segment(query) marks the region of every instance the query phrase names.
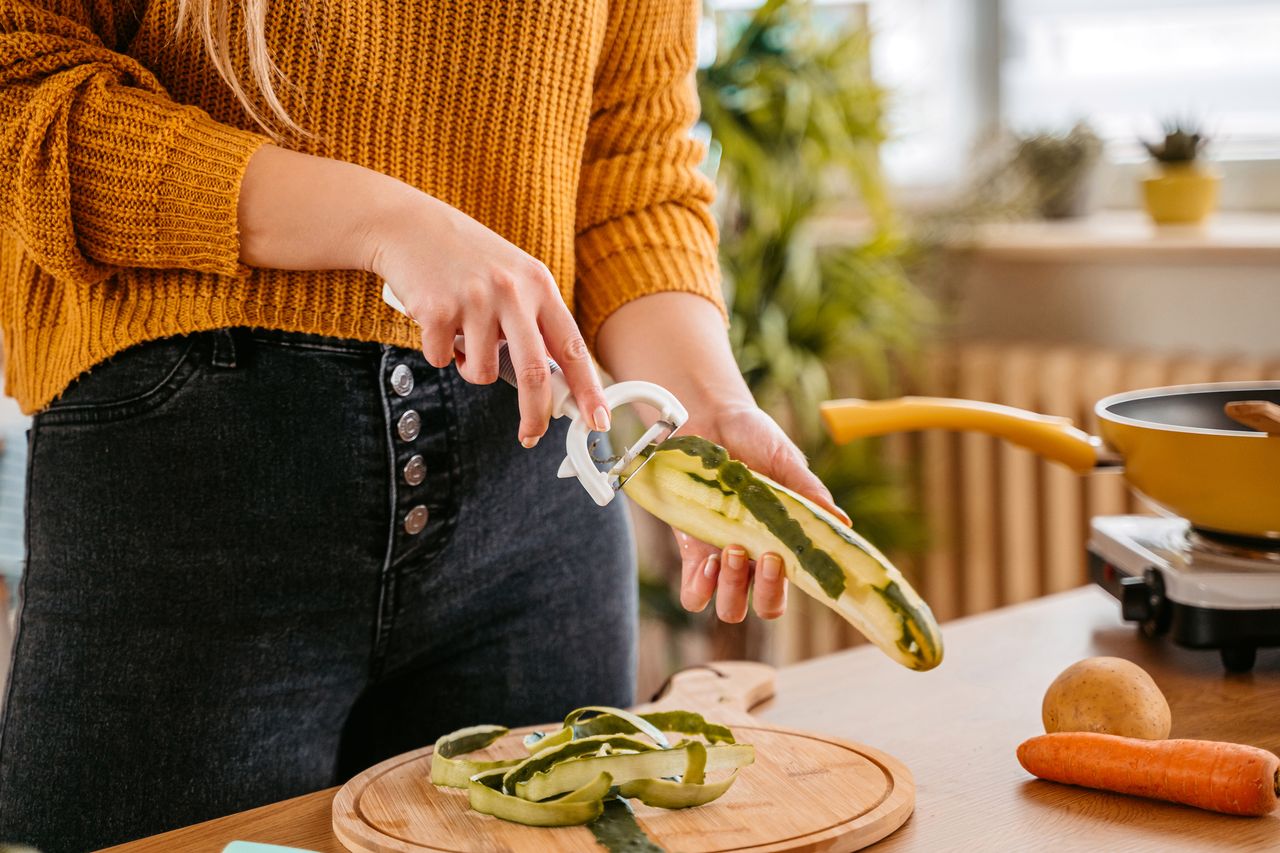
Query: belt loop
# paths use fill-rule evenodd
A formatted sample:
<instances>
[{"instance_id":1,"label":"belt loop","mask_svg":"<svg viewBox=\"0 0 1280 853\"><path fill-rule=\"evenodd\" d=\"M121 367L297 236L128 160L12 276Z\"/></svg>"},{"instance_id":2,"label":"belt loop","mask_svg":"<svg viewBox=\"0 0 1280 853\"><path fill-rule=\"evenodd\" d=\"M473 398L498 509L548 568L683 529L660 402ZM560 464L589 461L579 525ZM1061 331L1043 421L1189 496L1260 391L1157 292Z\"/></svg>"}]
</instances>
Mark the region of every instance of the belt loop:
<instances>
[{"instance_id":1,"label":"belt loop","mask_svg":"<svg viewBox=\"0 0 1280 853\"><path fill-rule=\"evenodd\" d=\"M225 328L216 330L212 333L213 339L211 362L212 366L227 369L234 369L237 365L237 342L232 329Z\"/></svg>"}]
</instances>

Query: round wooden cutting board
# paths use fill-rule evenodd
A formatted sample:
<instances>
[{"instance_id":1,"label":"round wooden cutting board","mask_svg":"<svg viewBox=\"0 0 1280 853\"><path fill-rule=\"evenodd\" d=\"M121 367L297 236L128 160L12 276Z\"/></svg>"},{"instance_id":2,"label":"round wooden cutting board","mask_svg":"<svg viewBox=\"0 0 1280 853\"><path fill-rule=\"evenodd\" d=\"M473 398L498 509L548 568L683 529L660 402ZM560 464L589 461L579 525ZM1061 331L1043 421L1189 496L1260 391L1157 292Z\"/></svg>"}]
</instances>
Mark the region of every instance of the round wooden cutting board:
<instances>
[{"instance_id":1,"label":"round wooden cutting board","mask_svg":"<svg viewBox=\"0 0 1280 853\"><path fill-rule=\"evenodd\" d=\"M713 721L731 725L739 742L755 744L756 758L724 796L704 807L674 811L651 808L632 800L640 824L653 841L673 853L711 853L715 851L854 851L878 841L902 825L914 807L914 785L909 772L897 759L872 748L844 740L771 726L755 720L745 711L773 694L773 669L756 663L726 663L678 674L659 703L639 709L682 708L699 711ZM392 758L351 779L337 794L333 808L333 832L354 853L425 853L429 851L492 853L499 851L603 851L588 828L580 827L546 829L521 826L470 811L465 791L436 788L430 781L431 747ZM519 731L499 741L479 756L512 757L525 754ZM556 730L558 723L541 728Z\"/></svg>"}]
</instances>

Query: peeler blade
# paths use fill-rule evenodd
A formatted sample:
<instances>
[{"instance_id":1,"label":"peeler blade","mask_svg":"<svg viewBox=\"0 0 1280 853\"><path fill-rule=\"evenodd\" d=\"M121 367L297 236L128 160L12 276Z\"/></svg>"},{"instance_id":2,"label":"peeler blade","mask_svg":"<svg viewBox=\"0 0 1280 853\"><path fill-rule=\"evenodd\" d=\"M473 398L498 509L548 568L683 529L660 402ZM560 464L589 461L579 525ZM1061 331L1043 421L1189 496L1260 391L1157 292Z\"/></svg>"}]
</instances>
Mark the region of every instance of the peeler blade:
<instances>
[{"instance_id":1,"label":"peeler blade","mask_svg":"<svg viewBox=\"0 0 1280 853\"><path fill-rule=\"evenodd\" d=\"M626 380L606 387L604 391L610 411L626 403L644 403L658 410L658 420L606 471L600 467L601 460L595 459L588 446L591 429L580 415L573 414L566 437L566 458L558 472L559 477L576 477L597 505L604 506L610 503L631 473L628 469L646 449L657 441L664 440L688 420L688 413L684 406L666 389L653 383L641 380Z\"/></svg>"},{"instance_id":2,"label":"peeler blade","mask_svg":"<svg viewBox=\"0 0 1280 853\"><path fill-rule=\"evenodd\" d=\"M636 458L640 456L648 447L662 443L672 436L679 428L677 424L664 420L658 420L634 443L630 446L607 472L611 487L616 491L623 487L626 481L648 462L647 458L627 474L625 479L622 475Z\"/></svg>"}]
</instances>

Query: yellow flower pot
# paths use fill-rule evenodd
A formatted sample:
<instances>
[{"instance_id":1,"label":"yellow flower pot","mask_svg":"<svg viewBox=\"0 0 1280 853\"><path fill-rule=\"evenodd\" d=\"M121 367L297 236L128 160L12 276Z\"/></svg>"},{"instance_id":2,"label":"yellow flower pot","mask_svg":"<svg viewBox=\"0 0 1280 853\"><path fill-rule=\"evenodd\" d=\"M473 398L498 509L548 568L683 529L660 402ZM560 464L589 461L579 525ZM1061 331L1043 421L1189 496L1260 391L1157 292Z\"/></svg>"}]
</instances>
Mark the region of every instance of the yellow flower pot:
<instances>
[{"instance_id":1,"label":"yellow flower pot","mask_svg":"<svg viewBox=\"0 0 1280 853\"><path fill-rule=\"evenodd\" d=\"M1216 207L1220 176L1204 171L1193 165L1163 165L1161 175L1143 179L1145 209L1157 224L1194 224L1202 222Z\"/></svg>"}]
</instances>

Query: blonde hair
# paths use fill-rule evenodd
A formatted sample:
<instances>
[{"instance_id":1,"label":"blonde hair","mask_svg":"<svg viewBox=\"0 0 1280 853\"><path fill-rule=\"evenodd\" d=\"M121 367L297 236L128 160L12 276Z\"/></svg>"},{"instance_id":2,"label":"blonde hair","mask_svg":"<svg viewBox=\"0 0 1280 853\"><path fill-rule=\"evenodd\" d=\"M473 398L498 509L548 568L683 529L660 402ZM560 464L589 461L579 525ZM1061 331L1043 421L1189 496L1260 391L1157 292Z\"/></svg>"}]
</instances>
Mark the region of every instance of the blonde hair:
<instances>
[{"instance_id":1,"label":"blonde hair","mask_svg":"<svg viewBox=\"0 0 1280 853\"><path fill-rule=\"evenodd\" d=\"M194 20L202 42L217 71L253 121L279 142L286 132L306 136L306 132L289 114L279 97L278 88L287 84L283 74L270 56L266 40L266 22L269 0L178 0L178 31L182 32L189 21ZM244 24L244 38L247 51L250 90L237 72L233 59L232 4L240 5Z\"/></svg>"}]
</instances>

